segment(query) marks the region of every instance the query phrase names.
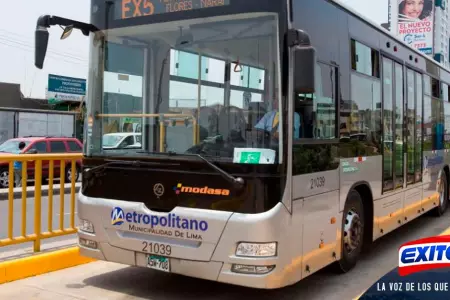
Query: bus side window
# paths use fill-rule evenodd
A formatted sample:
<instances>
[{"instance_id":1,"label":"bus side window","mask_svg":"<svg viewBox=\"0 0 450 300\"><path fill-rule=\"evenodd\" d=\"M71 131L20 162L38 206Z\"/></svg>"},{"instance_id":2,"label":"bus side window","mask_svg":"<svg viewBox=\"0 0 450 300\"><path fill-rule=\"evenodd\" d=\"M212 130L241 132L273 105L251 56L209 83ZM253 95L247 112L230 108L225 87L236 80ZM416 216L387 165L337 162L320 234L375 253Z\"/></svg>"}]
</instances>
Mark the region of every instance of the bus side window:
<instances>
[{"instance_id":1,"label":"bus side window","mask_svg":"<svg viewBox=\"0 0 450 300\"><path fill-rule=\"evenodd\" d=\"M351 38L351 55L352 59L350 77L350 99L341 98L340 115L340 153L341 157L348 157L380 155L382 150L381 141L381 104L382 106L381 95L380 62L380 53L376 50Z\"/></svg>"},{"instance_id":2,"label":"bus side window","mask_svg":"<svg viewBox=\"0 0 450 300\"><path fill-rule=\"evenodd\" d=\"M294 139L336 139L336 67L328 65L322 63L318 63L316 69L316 93L312 94L302 94L296 95L294 121L299 122L293 126L295 128L299 127L299 132L296 136L294 131Z\"/></svg>"},{"instance_id":3,"label":"bus side window","mask_svg":"<svg viewBox=\"0 0 450 300\"><path fill-rule=\"evenodd\" d=\"M318 63L316 71L316 93L312 94L300 94L295 96L294 121L298 122L294 126L293 153L293 167L292 172L293 176L337 169L339 164L337 146L337 122L336 118L337 104L336 86L338 70L336 67L322 63ZM317 141L323 141L323 143L317 143Z\"/></svg>"}]
</instances>

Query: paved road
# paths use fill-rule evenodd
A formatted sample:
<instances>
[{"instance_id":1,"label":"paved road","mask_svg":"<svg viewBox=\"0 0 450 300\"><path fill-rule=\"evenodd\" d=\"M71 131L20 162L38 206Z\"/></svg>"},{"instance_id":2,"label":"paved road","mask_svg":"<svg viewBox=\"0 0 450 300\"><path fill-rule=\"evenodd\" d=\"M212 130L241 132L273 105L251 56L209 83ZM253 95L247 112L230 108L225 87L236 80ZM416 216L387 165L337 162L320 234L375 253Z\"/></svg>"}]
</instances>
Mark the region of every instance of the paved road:
<instances>
[{"instance_id":1,"label":"paved road","mask_svg":"<svg viewBox=\"0 0 450 300\"><path fill-rule=\"evenodd\" d=\"M7 200L0 201L0 239L8 238L8 221L9 205ZM21 235L22 221L22 199L14 199L13 218L14 223L13 230L13 235L16 237ZM26 234L30 234L34 233L34 215L35 203L34 198L28 198L26 206ZM41 204L41 228L43 232L48 231L48 211L49 201L48 197L42 197ZM76 242L74 234L69 236L64 236L48 239L41 241L44 249L46 245L53 244L63 244L69 241ZM60 199L59 194L53 197L53 229L59 229L59 219ZM70 194L64 196L64 227L70 227ZM22 249L32 249L32 243L27 243L0 248L0 255L5 252L15 251ZM75 225L78 226L78 219L75 214Z\"/></svg>"},{"instance_id":2,"label":"paved road","mask_svg":"<svg viewBox=\"0 0 450 300\"><path fill-rule=\"evenodd\" d=\"M398 246L405 242L428 236L438 235L450 226L450 210L446 215L440 218L425 216L394 233L385 237L375 244L371 253L363 257L355 269L345 275L336 275L327 269L315 274L301 282L287 288L271 291L249 289L169 274L162 273L144 268L138 268L105 262L96 262L19 281L2 285L0 289L0 299L91 299L124 300L149 299L153 300L200 299L228 300L247 299L272 300L276 299L291 300L315 299L340 300L350 300L357 296L383 275L396 266L398 257Z\"/></svg>"}]
</instances>

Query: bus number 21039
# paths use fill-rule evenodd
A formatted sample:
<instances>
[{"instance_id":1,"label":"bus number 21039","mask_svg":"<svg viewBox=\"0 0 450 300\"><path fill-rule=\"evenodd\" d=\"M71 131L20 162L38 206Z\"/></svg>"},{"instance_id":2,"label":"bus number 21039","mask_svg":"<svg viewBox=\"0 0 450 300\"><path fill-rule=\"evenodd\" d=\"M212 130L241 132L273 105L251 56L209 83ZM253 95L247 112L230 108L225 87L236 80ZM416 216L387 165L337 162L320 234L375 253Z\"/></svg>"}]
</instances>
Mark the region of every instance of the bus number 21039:
<instances>
[{"instance_id":1,"label":"bus number 21039","mask_svg":"<svg viewBox=\"0 0 450 300\"><path fill-rule=\"evenodd\" d=\"M171 247L172 246L158 243L151 243L144 241L142 243L143 247L142 251L145 252L154 254L165 255L171 255Z\"/></svg>"},{"instance_id":2,"label":"bus number 21039","mask_svg":"<svg viewBox=\"0 0 450 300\"><path fill-rule=\"evenodd\" d=\"M326 181L324 176L320 176L320 177L310 179L310 189L315 189L320 188L325 186L325 183Z\"/></svg>"}]
</instances>

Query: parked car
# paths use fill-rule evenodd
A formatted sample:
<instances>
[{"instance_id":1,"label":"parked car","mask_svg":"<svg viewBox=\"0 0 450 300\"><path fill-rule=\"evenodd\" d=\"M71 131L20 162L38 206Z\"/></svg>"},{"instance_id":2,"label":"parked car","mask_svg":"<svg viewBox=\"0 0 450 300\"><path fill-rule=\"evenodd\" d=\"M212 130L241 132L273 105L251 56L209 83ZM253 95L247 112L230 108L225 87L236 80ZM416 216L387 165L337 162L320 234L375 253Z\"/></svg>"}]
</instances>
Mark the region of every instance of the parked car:
<instances>
[{"instance_id":1,"label":"parked car","mask_svg":"<svg viewBox=\"0 0 450 300\"><path fill-rule=\"evenodd\" d=\"M81 153L83 145L77 138L67 137L23 137L19 138L9 139L0 145L0 156L4 155L19 154L19 153L26 154L62 153ZM9 163L0 160L0 188L8 188L9 184ZM65 182L70 182L73 175L76 181L79 179L81 168L81 159L76 161L76 169L74 174L71 174L71 164L69 160L65 161L66 166L65 171ZM49 171L50 161L42 161L42 184L46 184L49 176ZM35 175L35 165L34 161L27 162L27 173L28 179L34 179ZM54 178L60 178L61 176L60 171L61 161L55 160L53 169L54 171ZM24 142L26 146L21 152L18 147L20 142Z\"/></svg>"},{"instance_id":2,"label":"parked car","mask_svg":"<svg viewBox=\"0 0 450 300\"><path fill-rule=\"evenodd\" d=\"M118 132L116 133L109 133L103 135L102 144L102 148L106 150L121 149L128 148L132 148L141 149L141 133L125 132Z\"/></svg>"}]
</instances>

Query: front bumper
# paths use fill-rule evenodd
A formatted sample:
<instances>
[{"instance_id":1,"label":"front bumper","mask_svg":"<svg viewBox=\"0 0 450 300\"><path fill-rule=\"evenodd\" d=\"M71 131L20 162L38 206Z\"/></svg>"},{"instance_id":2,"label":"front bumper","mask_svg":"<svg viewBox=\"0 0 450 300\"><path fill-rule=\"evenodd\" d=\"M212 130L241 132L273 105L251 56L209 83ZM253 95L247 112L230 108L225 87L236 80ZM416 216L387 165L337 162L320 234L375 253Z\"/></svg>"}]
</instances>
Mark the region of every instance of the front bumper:
<instances>
[{"instance_id":1,"label":"front bumper","mask_svg":"<svg viewBox=\"0 0 450 300\"><path fill-rule=\"evenodd\" d=\"M286 230L288 224L284 224L289 218L284 207L281 203L275 210L259 215L242 215L236 218L230 217L211 255L206 259L201 260L188 259L181 257L170 257L171 273L183 275L202 279L255 288L268 289L279 288L296 282L299 278L300 274L292 274L292 266L288 267L291 263L289 255L282 255L289 248L282 245L289 245L288 240L284 244L283 235L279 233L282 227ZM142 252L135 249L126 249L122 246L112 245L111 240L107 235L111 235L111 229L105 229L95 211L102 209L110 210L118 202L111 200L114 204L105 206L109 201L85 197L80 193L78 199L78 213L80 218L92 222L96 233L88 233L80 230L77 237L96 242L97 250L80 245L80 255L100 260L147 268L147 253ZM276 256L268 258L250 257L239 257L235 256L236 245L241 241L260 242L273 242L275 238L280 250ZM233 272L232 268L233 264L260 266L276 266L268 274L245 274Z\"/></svg>"}]
</instances>

